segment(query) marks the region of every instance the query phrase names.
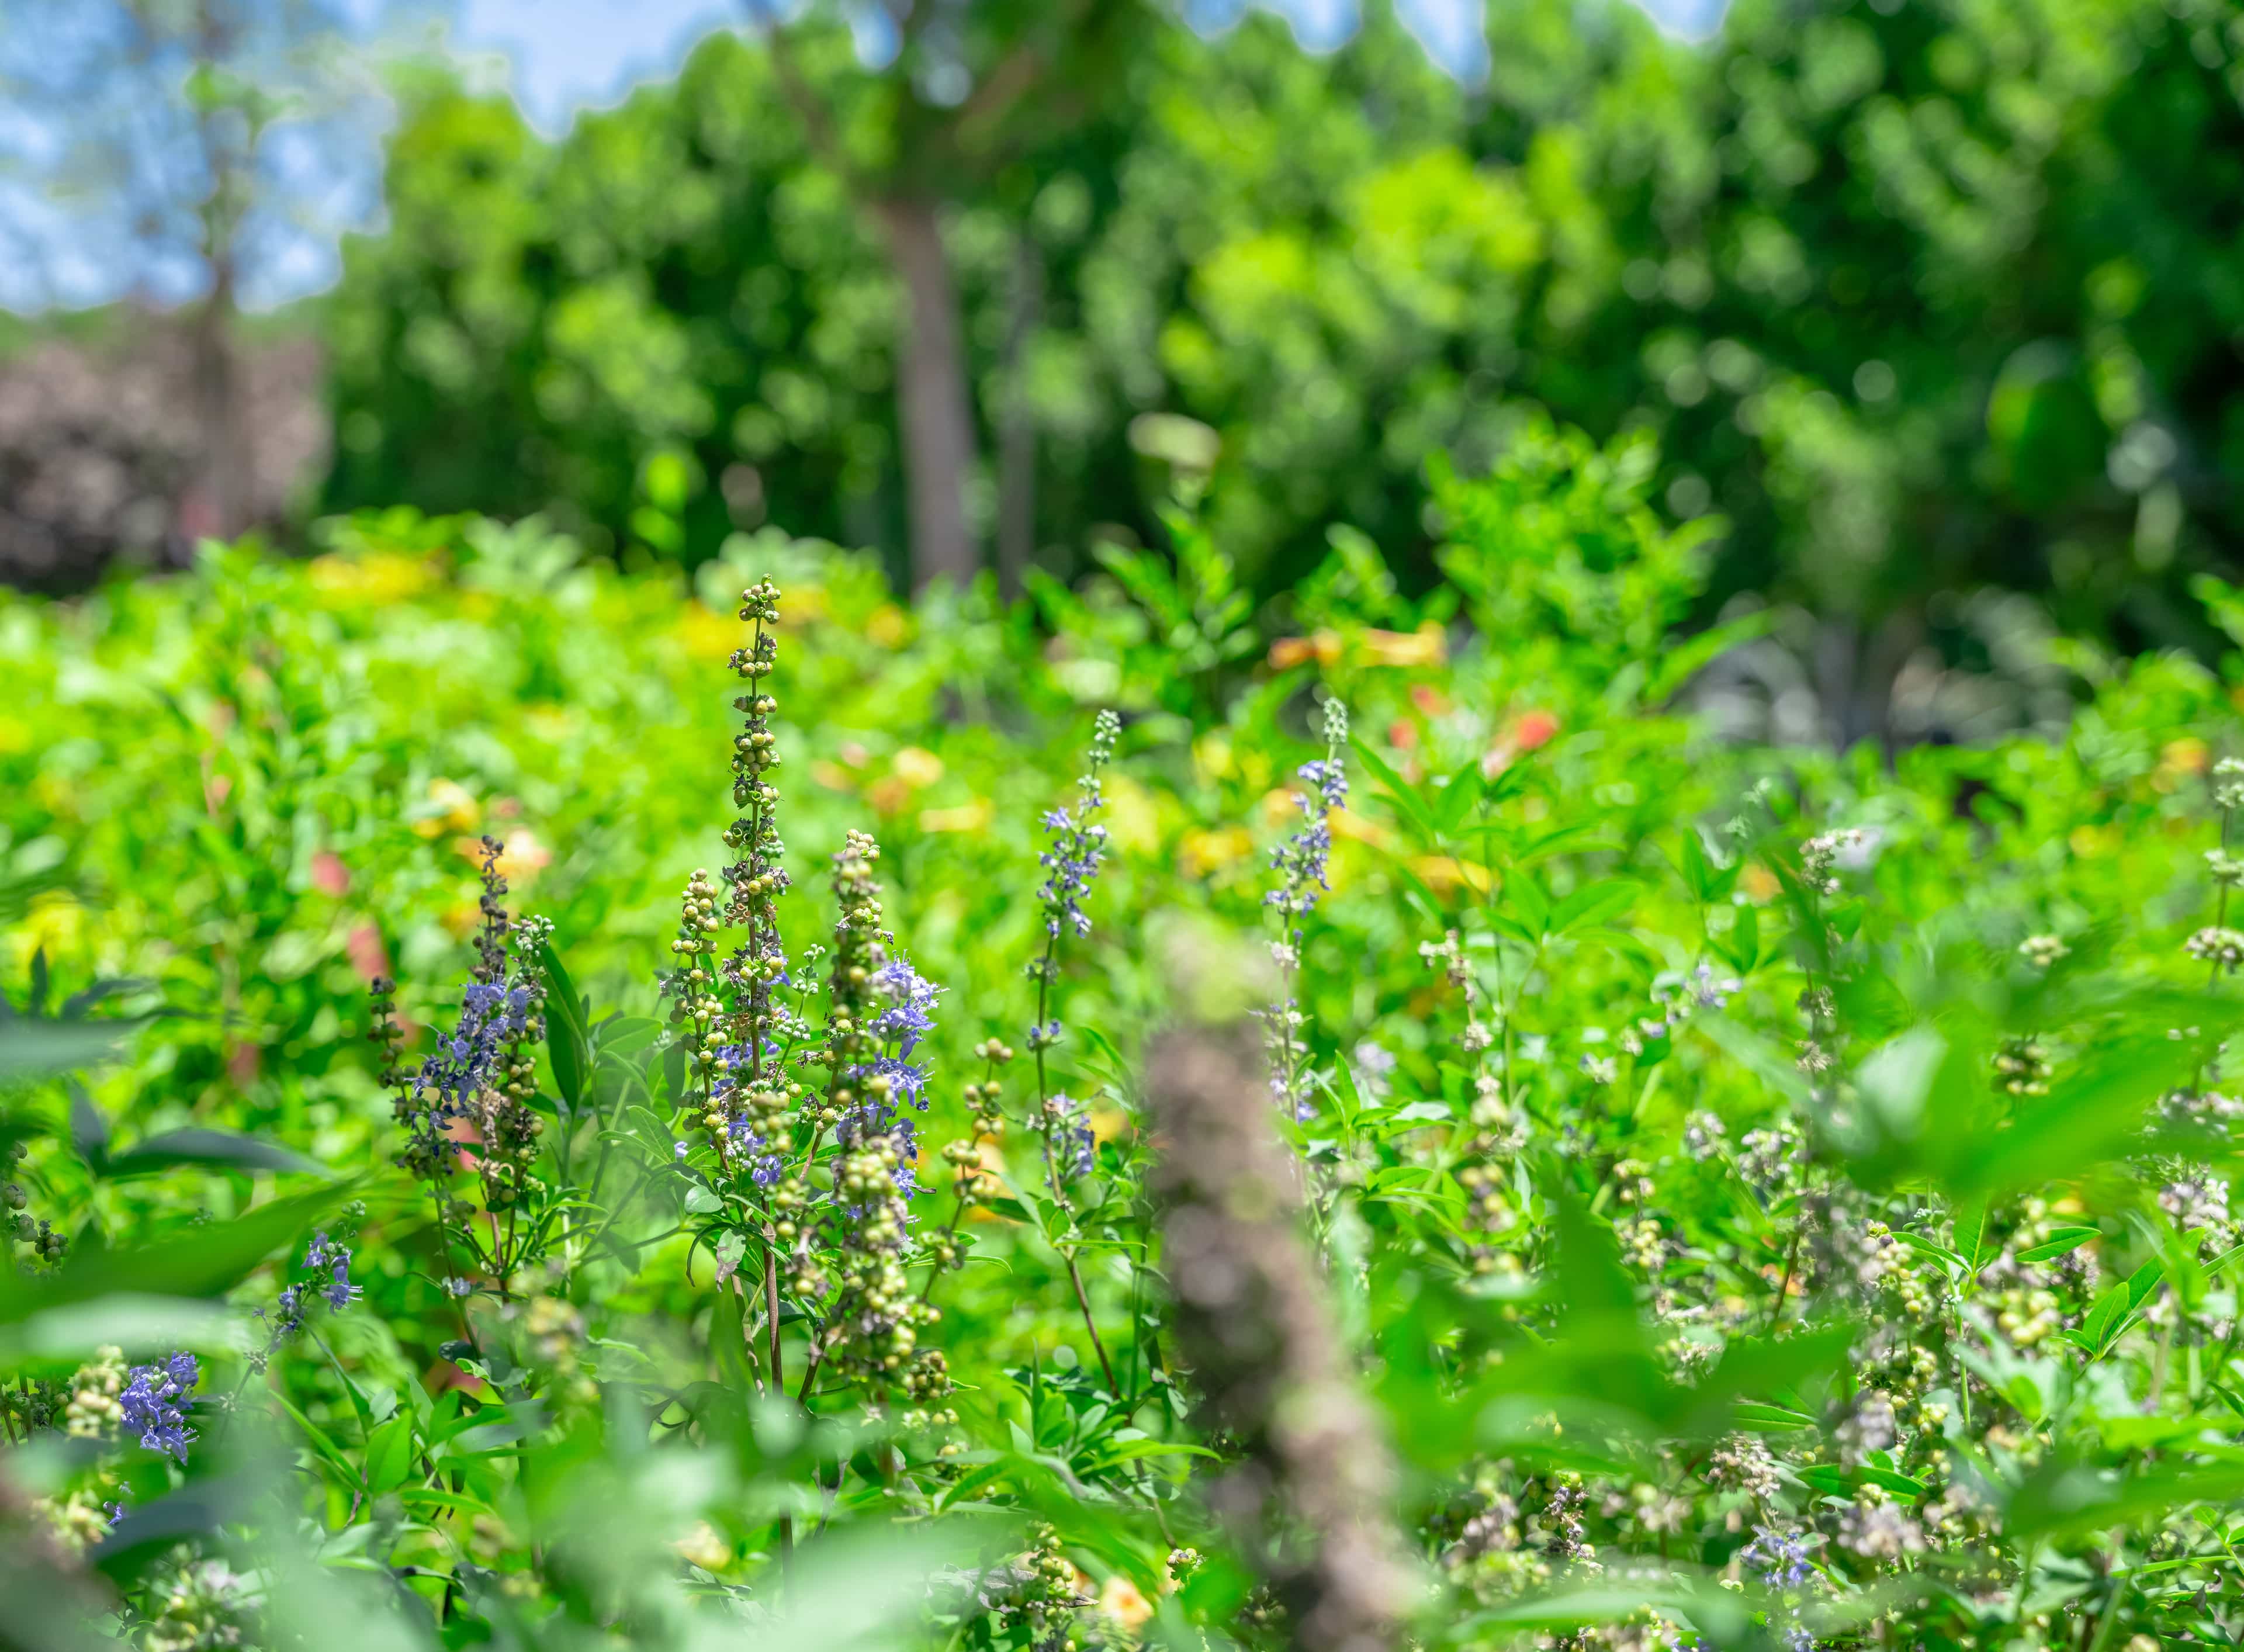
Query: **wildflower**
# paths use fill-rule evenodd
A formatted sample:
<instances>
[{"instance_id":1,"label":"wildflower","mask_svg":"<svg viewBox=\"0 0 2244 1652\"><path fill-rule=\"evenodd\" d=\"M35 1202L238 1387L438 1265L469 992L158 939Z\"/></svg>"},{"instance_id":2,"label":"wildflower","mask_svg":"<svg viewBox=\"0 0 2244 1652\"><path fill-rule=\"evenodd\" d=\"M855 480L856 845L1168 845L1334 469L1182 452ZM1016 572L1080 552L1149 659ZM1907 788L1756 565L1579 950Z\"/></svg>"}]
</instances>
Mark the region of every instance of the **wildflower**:
<instances>
[{"instance_id":1,"label":"wildflower","mask_svg":"<svg viewBox=\"0 0 2244 1652\"><path fill-rule=\"evenodd\" d=\"M1105 807L1100 773L1112 759L1120 728L1119 718L1108 710L1098 714L1085 773L1079 780L1077 809L1055 808L1042 817L1041 824L1051 841L1039 860L1048 875L1038 893L1048 937L1057 938L1065 931L1085 937L1090 932L1090 920L1082 905L1104 862L1107 829L1092 818Z\"/></svg>"},{"instance_id":2,"label":"wildflower","mask_svg":"<svg viewBox=\"0 0 2244 1652\"><path fill-rule=\"evenodd\" d=\"M2070 953L2071 950L2060 938L2052 934L2035 934L2028 937L2020 943L2018 949L2018 955L2035 968L2047 970Z\"/></svg>"},{"instance_id":3,"label":"wildflower","mask_svg":"<svg viewBox=\"0 0 2244 1652\"><path fill-rule=\"evenodd\" d=\"M2166 1185L2157 1196L2160 1207L2184 1232L2203 1230L2217 1236L2225 1232L2229 1222L2229 1186L2225 1179L2208 1174L2183 1177Z\"/></svg>"},{"instance_id":4,"label":"wildflower","mask_svg":"<svg viewBox=\"0 0 2244 1652\"><path fill-rule=\"evenodd\" d=\"M2038 1039L2030 1035L2006 1039L1994 1058L1999 1087L2011 1095L2046 1095L2052 1070L2046 1049Z\"/></svg>"},{"instance_id":5,"label":"wildflower","mask_svg":"<svg viewBox=\"0 0 2244 1652\"><path fill-rule=\"evenodd\" d=\"M1367 1039L1359 1042L1351 1052L1351 1063L1358 1093L1368 1102L1384 1099L1389 1091L1391 1077L1397 1065L1396 1058L1382 1046Z\"/></svg>"},{"instance_id":6,"label":"wildflower","mask_svg":"<svg viewBox=\"0 0 2244 1652\"><path fill-rule=\"evenodd\" d=\"M2216 782L2213 789L2213 801L2216 809L2227 815L2244 807L2244 760L2227 756L2216 762L2211 773Z\"/></svg>"},{"instance_id":7,"label":"wildflower","mask_svg":"<svg viewBox=\"0 0 2244 1652\"><path fill-rule=\"evenodd\" d=\"M1740 1433L1731 1437L1710 1454L1707 1473L1713 1483L1742 1491L1758 1501L1766 1502L1776 1495L1780 1484L1775 1459L1758 1436Z\"/></svg>"},{"instance_id":8,"label":"wildflower","mask_svg":"<svg viewBox=\"0 0 2244 1652\"><path fill-rule=\"evenodd\" d=\"M873 984L891 1000L889 1006L873 1016L870 1025L876 1038L899 1045L898 1054L909 1058L921 1038L935 1026L929 1013L943 989L920 977L908 960L900 957L889 960L873 974Z\"/></svg>"},{"instance_id":9,"label":"wildflower","mask_svg":"<svg viewBox=\"0 0 2244 1652\"><path fill-rule=\"evenodd\" d=\"M1801 843L1801 857L1803 879L1813 891L1828 896L1838 894L1841 886L1833 870L1842 865L1851 870L1864 863L1869 841L1863 830L1849 828L1818 835Z\"/></svg>"},{"instance_id":10,"label":"wildflower","mask_svg":"<svg viewBox=\"0 0 2244 1652\"><path fill-rule=\"evenodd\" d=\"M1328 815L1346 804L1347 778L1339 754L1346 741L1347 716L1344 706L1337 699L1325 701L1326 757L1304 763L1296 773L1308 789L1294 795L1305 823L1272 853L1272 865L1281 876L1281 886L1265 896L1265 903L1291 922L1315 910L1320 890L1328 890L1328 869L1332 843Z\"/></svg>"},{"instance_id":11,"label":"wildflower","mask_svg":"<svg viewBox=\"0 0 2244 1652\"><path fill-rule=\"evenodd\" d=\"M1742 981L1734 977L1717 978L1709 965L1703 959L1697 965L1691 980L1691 992L1693 1003L1700 1009L1722 1009L1742 988Z\"/></svg>"},{"instance_id":12,"label":"wildflower","mask_svg":"<svg viewBox=\"0 0 2244 1652\"><path fill-rule=\"evenodd\" d=\"M1737 1168L1741 1177L1766 1197L1771 1196L1790 1181L1801 1161L1801 1142L1787 1127L1751 1130L1740 1139Z\"/></svg>"},{"instance_id":13,"label":"wildflower","mask_svg":"<svg viewBox=\"0 0 2244 1652\"><path fill-rule=\"evenodd\" d=\"M1687 1155L1695 1161L1703 1161L1720 1153L1726 1136L1726 1127L1719 1115L1700 1109L1691 1114L1686 1121L1683 1138L1683 1147Z\"/></svg>"},{"instance_id":14,"label":"wildflower","mask_svg":"<svg viewBox=\"0 0 2244 1652\"><path fill-rule=\"evenodd\" d=\"M1890 1450L1897 1439L1896 1420L1890 1397L1880 1390L1869 1390L1858 1395L1853 1412L1836 1430L1842 1460L1848 1467L1860 1466L1871 1452Z\"/></svg>"},{"instance_id":15,"label":"wildflower","mask_svg":"<svg viewBox=\"0 0 2244 1652\"><path fill-rule=\"evenodd\" d=\"M1841 1545L1857 1555L1872 1560L1896 1561L1904 1554L1921 1553L1927 1547L1922 1527L1890 1503L1850 1508L1842 1519L1838 1540Z\"/></svg>"},{"instance_id":16,"label":"wildflower","mask_svg":"<svg viewBox=\"0 0 2244 1652\"><path fill-rule=\"evenodd\" d=\"M132 1367L118 1399L121 1423L127 1431L137 1431L143 1446L166 1452L184 1463L188 1445L197 1435L187 1425L183 1403L199 1379L199 1365L193 1355L183 1351L174 1353L159 1364Z\"/></svg>"},{"instance_id":17,"label":"wildflower","mask_svg":"<svg viewBox=\"0 0 2244 1652\"><path fill-rule=\"evenodd\" d=\"M124 1420L119 1397L127 1379L122 1351L113 1346L98 1349L94 1362L79 1368L71 1381L70 1396L62 1418L64 1432L72 1438L95 1439L108 1439Z\"/></svg>"},{"instance_id":18,"label":"wildflower","mask_svg":"<svg viewBox=\"0 0 2244 1652\"><path fill-rule=\"evenodd\" d=\"M2185 942L2185 950L2191 958L2212 963L2217 968L2233 971L2244 963L2244 933L2226 926L2207 926L2198 930Z\"/></svg>"},{"instance_id":19,"label":"wildflower","mask_svg":"<svg viewBox=\"0 0 2244 1652\"><path fill-rule=\"evenodd\" d=\"M342 1311L363 1292L350 1283L348 1272L353 1253L348 1246L330 1239L325 1231L315 1233L306 1256L306 1267L314 1273L326 1272L330 1278L321 1292L332 1311Z\"/></svg>"},{"instance_id":20,"label":"wildflower","mask_svg":"<svg viewBox=\"0 0 2244 1652\"><path fill-rule=\"evenodd\" d=\"M1805 1535L1780 1534L1765 1526L1756 1526L1754 1538L1738 1554L1740 1561L1753 1571L1762 1583L1777 1588L1795 1588L1814 1574L1809 1547Z\"/></svg>"}]
</instances>

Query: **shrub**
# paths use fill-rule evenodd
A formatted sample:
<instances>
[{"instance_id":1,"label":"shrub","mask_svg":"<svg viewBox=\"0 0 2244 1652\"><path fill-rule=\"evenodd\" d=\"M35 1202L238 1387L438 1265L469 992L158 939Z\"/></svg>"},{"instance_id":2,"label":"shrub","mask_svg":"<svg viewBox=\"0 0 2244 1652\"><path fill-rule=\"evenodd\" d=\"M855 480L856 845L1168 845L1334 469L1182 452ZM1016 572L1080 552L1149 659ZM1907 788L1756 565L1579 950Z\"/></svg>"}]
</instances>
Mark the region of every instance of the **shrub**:
<instances>
[{"instance_id":1,"label":"shrub","mask_svg":"<svg viewBox=\"0 0 2244 1652\"><path fill-rule=\"evenodd\" d=\"M1177 560L1118 554L1104 586L1039 593L1042 627L977 595L899 610L856 559L774 539L739 546L700 594L577 563L533 526L364 520L308 567L215 553L192 579L0 614L30 738L1 757L27 896L7 1041L24 1261L7 1285L10 1622L105 1623L148 1644L696 1644L722 1634L822 1645L1975 1644L2214 1640L2232 1630L2237 1335L2223 1052L2238 962L2232 828L2244 790L2220 681L2187 660L2075 660L2087 698L2064 739L1845 755L1731 747L1666 702L1712 649L1665 636L1697 579L1697 549L1643 509L1641 458L1552 435L1485 481L1441 481L1450 584L1410 599L1348 535L1274 636L1231 599L1224 560L1180 512ZM52 1080L126 1040L84 1089Z\"/></svg>"}]
</instances>

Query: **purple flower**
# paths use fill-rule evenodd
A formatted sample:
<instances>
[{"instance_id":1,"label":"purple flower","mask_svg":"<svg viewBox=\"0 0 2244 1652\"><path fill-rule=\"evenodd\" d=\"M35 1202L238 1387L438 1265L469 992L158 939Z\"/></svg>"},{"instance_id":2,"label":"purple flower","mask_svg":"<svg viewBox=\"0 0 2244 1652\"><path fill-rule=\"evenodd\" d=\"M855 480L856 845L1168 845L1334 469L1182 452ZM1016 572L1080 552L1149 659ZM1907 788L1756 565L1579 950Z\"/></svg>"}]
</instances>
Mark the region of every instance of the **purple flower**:
<instances>
[{"instance_id":1,"label":"purple flower","mask_svg":"<svg viewBox=\"0 0 2244 1652\"><path fill-rule=\"evenodd\" d=\"M306 1267L314 1273L326 1272L331 1276L320 1293L334 1312L343 1311L363 1293L361 1289L351 1283L348 1274L352 1256L350 1249L321 1232L316 1233L307 1252Z\"/></svg>"},{"instance_id":2,"label":"purple flower","mask_svg":"<svg viewBox=\"0 0 2244 1652\"><path fill-rule=\"evenodd\" d=\"M736 1153L751 1161L751 1178L759 1187L769 1188L781 1178L785 1168L782 1155L770 1149L769 1144L752 1129L746 1120L734 1120L727 1127L728 1139Z\"/></svg>"},{"instance_id":3,"label":"purple flower","mask_svg":"<svg viewBox=\"0 0 2244 1652\"><path fill-rule=\"evenodd\" d=\"M1335 759L1321 759L1304 763L1297 771L1299 777L1311 786L1327 811L1344 807L1348 793L1348 783L1343 765ZM1315 812L1305 797L1301 802L1305 813Z\"/></svg>"},{"instance_id":4,"label":"purple flower","mask_svg":"<svg viewBox=\"0 0 2244 1652\"><path fill-rule=\"evenodd\" d=\"M1812 1571L1808 1547L1802 1535L1777 1534L1766 1527L1756 1526L1754 1539L1739 1554L1741 1562L1754 1570L1762 1582L1780 1588L1794 1588L1805 1581Z\"/></svg>"},{"instance_id":5,"label":"purple flower","mask_svg":"<svg viewBox=\"0 0 2244 1652\"><path fill-rule=\"evenodd\" d=\"M909 1057L923 1034L934 1028L929 1012L943 989L919 976L908 960L898 957L883 965L873 976L873 984L891 999L890 1006L875 1013L870 1019L871 1031L883 1042L896 1041L901 1056Z\"/></svg>"},{"instance_id":6,"label":"purple flower","mask_svg":"<svg viewBox=\"0 0 2244 1652\"><path fill-rule=\"evenodd\" d=\"M322 1288L321 1293L332 1312L341 1312L348 1309L362 1293L362 1288L355 1286L349 1279L347 1263L339 1262L335 1265L329 1283Z\"/></svg>"},{"instance_id":7,"label":"purple flower","mask_svg":"<svg viewBox=\"0 0 2244 1652\"><path fill-rule=\"evenodd\" d=\"M119 1401L125 1428L138 1432L142 1446L168 1453L184 1464L188 1445L197 1435L187 1424L183 1404L199 1380L199 1366L194 1355L182 1351L174 1353L159 1364L132 1367Z\"/></svg>"},{"instance_id":8,"label":"purple flower","mask_svg":"<svg viewBox=\"0 0 2244 1652\"><path fill-rule=\"evenodd\" d=\"M422 1147L441 1165L448 1165L459 1149L443 1139L445 1122L463 1114L476 1093L489 1087L498 1061L507 1046L526 1035L537 997L528 977L516 977L509 982L473 981L463 990L460 1016L453 1034L439 1041L438 1053L424 1064L415 1080L414 1095L422 1105L416 1123Z\"/></svg>"},{"instance_id":9,"label":"purple flower","mask_svg":"<svg viewBox=\"0 0 2244 1652\"><path fill-rule=\"evenodd\" d=\"M1038 892L1048 936L1056 938L1070 931L1079 937L1088 935L1092 925L1082 904L1103 864L1107 837L1106 829L1092 818L1105 807L1100 772L1112 758L1120 724L1112 712L1102 712L1097 721L1086 772L1078 781L1078 802L1074 813L1063 807L1049 810L1039 822L1050 842L1038 861L1049 875Z\"/></svg>"}]
</instances>

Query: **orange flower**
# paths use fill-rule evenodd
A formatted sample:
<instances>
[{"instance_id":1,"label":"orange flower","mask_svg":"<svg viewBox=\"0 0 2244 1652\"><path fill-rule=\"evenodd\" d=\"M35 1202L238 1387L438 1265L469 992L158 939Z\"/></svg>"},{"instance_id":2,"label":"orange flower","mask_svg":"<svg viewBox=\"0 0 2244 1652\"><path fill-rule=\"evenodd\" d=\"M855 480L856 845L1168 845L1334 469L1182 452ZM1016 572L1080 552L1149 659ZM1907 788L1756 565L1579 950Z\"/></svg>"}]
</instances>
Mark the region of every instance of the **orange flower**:
<instances>
[{"instance_id":1,"label":"orange flower","mask_svg":"<svg viewBox=\"0 0 2244 1652\"><path fill-rule=\"evenodd\" d=\"M1342 640L1337 633L1328 630L1321 630L1309 638L1282 638L1274 641L1268 652L1268 664L1273 670L1283 670L1314 660L1326 667L1337 663L1341 656Z\"/></svg>"},{"instance_id":2,"label":"orange flower","mask_svg":"<svg viewBox=\"0 0 2244 1652\"><path fill-rule=\"evenodd\" d=\"M551 851L526 828L512 831L507 837L495 863L496 870L512 885L526 884L552 860ZM483 856L481 838L461 837L455 840L455 851L480 868Z\"/></svg>"},{"instance_id":3,"label":"orange flower","mask_svg":"<svg viewBox=\"0 0 2244 1652\"><path fill-rule=\"evenodd\" d=\"M1555 736L1560 727L1559 719L1548 710L1537 709L1524 713L1514 722L1511 737L1515 748L1522 753L1539 748Z\"/></svg>"}]
</instances>

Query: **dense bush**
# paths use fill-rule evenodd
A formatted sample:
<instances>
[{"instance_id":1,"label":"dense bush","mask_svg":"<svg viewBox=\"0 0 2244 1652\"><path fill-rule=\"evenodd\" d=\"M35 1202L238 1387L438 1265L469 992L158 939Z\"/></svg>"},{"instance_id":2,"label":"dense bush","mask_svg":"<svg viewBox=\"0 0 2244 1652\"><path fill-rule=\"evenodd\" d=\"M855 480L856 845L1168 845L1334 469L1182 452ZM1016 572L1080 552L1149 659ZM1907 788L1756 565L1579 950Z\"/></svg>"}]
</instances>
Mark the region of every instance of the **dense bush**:
<instances>
[{"instance_id":1,"label":"dense bush","mask_svg":"<svg viewBox=\"0 0 2244 1652\"><path fill-rule=\"evenodd\" d=\"M25 1645L796 1645L2132 1646L2233 1638L2239 1378L2223 1052L2238 962L2231 820L2244 800L2228 684L2188 659L2065 653L2083 703L2064 738L1840 755L1725 745L1675 695L1735 633L1679 640L1705 551L1646 507L1653 455L1535 432L1494 477L1438 483L1443 584L1406 600L1366 541L1344 533L1270 633L1184 506L1167 554L1114 557L1102 579L1009 612L982 593L900 608L862 559L773 536L735 543L698 584L618 574L533 525L362 518L308 565L216 552L191 576L0 609L0 764L18 1268L4 1283L4 1636Z\"/></svg>"}]
</instances>

